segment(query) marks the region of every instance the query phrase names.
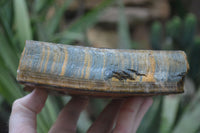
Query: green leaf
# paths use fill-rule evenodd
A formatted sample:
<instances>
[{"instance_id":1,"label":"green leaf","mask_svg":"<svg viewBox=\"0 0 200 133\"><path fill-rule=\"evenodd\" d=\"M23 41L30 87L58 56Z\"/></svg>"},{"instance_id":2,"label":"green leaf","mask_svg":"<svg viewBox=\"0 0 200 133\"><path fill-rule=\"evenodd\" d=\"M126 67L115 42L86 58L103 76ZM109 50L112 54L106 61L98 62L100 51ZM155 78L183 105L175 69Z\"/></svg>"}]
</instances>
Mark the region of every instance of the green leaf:
<instances>
[{"instance_id":1,"label":"green leaf","mask_svg":"<svg viewBox=\"0 0 200 133\"><path fill-rule=\"evenodd\" d=\"M160 132L163 133L171 133L171 130L173 126L176 119L176 117L180 101L180 97L176 96L168 96L164 97L163 101L162 110L161 119L161 123Z\"/></svg>"},{"instance_id":2,"label":"green leaf","mask_svg":"<svg viewBox=\"0 0 200 133\"><path fill-rule=\"evenodd\" d=\"M5 39L6 37L0 32L0 56L2 57L3 61L9 70L15 75L16 75L16 71L18 62L18 60L17 56L16 51L13 50L13 49Z\"/></svg>"},{"instance_id":3,"label":"green leaf","mask_svg":"<svg viewBox=\"0 0 200 133\"><path fill-rule=\"evenodd\" d=\"M0 79L0 92L9 103L11 103L16 99L24 95L23 94L22 92L21 92L19 87L16 82L10 74L1 67L0 68L0 76L1 74Z\"/></svg>"},{"instance_id":4,"label":"green leaf","mask_svg":"<svg viewBox=\"0 0 200 133\"><path fill-rule=\"evenodd\" d=\"M126 16L125 17L124 6L121 0L118 1L119 9L119 14L118 27L118 31L119 41L118 48L129 49L131 48L131 39L129 31L129 27Z\"/></svg>"},{"instance_id":5,"label":"green leaf","mask_svg":"<svg viewBox=\"0 0 200 133\"><path fill-rule=\"evenodd\" d=\"M151 28L151 35L150 39L151 45L154 50L161 50L162 40L162 27L161 23L157 21L158 22L154 22Z\"/></svg>"},{"instance_id":6,"label":"green leaf","mask_svg":"<svg viewBox=\"0 0 200 133\"><path fill-rule=\"evenodd\" d=\"M38 113L37 119L37 123L38 127L37 125L38 128L37 129L38 133L47 133L49 131L49 127L50 127L46 121L49 120L45 118L47 117L43 117L49 115L47 114L45 109L47 108L45 106L39 114Z\"/></svg>"},{"instance_id":7,"label":"green leaf","mask_svg":"<svg viewBox=\"0 0 200 133\"><path fill-rule=\"evenodd\" d=\"M9 97L11 97L10 93L7 88L7 87L4 86L2 82L3 81L0 81L0 93L2 97L3 95L3 97L7 102L11 103L13 100ZM0 75L2 76L4 75ZM0 74L1 74L1 73L0 72ZM0 78L1 80L1 77Z\"/></svg>"},{"instance_id":8,"label":"green leaf","mask_svg":"<svg viewBox=\"0 0 200 133\"><path fill-rule=\"evenodd\" d=\"M23 48L25 44L25 41L28 40L32 40L32 32L30 22L29 15L27 7L25 0L14 0L14 7L15 19L15 23L17 34L19 38L21 48Z\"/></svg>"},{"instance_id":9,"label":"green leaf","mask_svg":"<svg viewBox=\"0 0 200 133\"><path fill-rule=\"evenodd\" d=\"M57 6L55 12L55 13L51 19L52 20L47 21L50 23L48 23L46 29L48 30L46 30L49 35L52 36L52 35L56 30L64 13L67 9L71 3L72 1L73 0L69 0L65 1L63 5L60 7Z\"/></svg>"},{"instance_id":10,"label":"green leaf","mask_svg":"<svg viewBox=\"0 0 200 133\"><path fill-rule=\"evenodd\" d=\"M41 126L38 122L38 125L41 129L43 131L37 131L41 133L46 132L48 132L54 122L56 121L58 113L59 113L60 109L58 99L60 99L60 97L50 96L52 95L48 96L48 98L45 104L45 106L42 111L39 115L38 118L39 118L38 120L41 124ZM60 103L62 101L61 99ZM63 105L62 106L63 108Z\"/></svg>"},{"instance_id":11,"label":"green leaf","mask_svg":"<svg viewBox=\"0 0 200 133\"><path fill-rule=\"evenodd\" d=\"M181 37L182 29L182 25L180 17L177 16L175 17L171 20L168 22L167 21L166 29L167 35L173 38L173 39L177 39L175 40L179 39L180 35Z\"/></svg>"},{"instance_id":12,"label":"green leaf","mask_svg":"<svg viewBox=\"0 0 200 133\"><path fill-rule=\"evenodd\" d=\"M105 0L101 2L98 6L88 13L87 14L80 18L70 26L68 30L72 32L72 31L74 32L78 32L82 31L87 28L93 25L97 20L99 15L101 15L102 12L103 14L103 10L114 2L116 0Z\"/></svg>"},{"instance_id":13,"label":"green leaf","mask_svg":"<svg viewBox=\"0 0 200 133\"><path fill-rule=\"evenodd\" d=\"M41 131L38 130L39 133L48 132L50 128L55 121L57 117L58 107L57 109L57 104L53 99L52 101L52 97L48 97L48 98L43 109L38 116L38 127L42 128L40 129Z\"/></svg>"},{"instance_id":14,"label":"green leaf","mask_svg":"<svg viewBox=\"0 0 200 133\"><path fill-rule=\"evenodd\" d=\"M49 113L49 116L51 120L52 124L53 124L53 123L57 118L58 110L59 112L58 106L56 102L55 97L51 96L53 97L49 96L49 98L46 103L46 106Z\"/></svg>"},{"instance_id":15,"label":"green leaf","mask_svg":"<svg viewBox=\"0 0 200 133\"><path fill-rule=\"evenodd\" d=\"M86 111L83 111L80 115L79 119L77 124L78 130L79 131L82 133L86 133L89 128L92 124L92 121L90 120L88 115Z\"/></svg>"},{"instance_id":16,"label":"green leaf","mask_svg":"<svg viewBox=\"0 0 200 133\"><path fill-rule=\"evenodd\" d=\"M156 124L160 122L159 115L160 110L161 112L160 108L162 104L160 103L162 103L161 99L162 101L161 97L157 97L156 99L155 97L153 104L145 115L137 131L137 133L149 133L150 131L154 133L157 132L157 131L159 127L160 126Z\"/></svg>"},{"instance_id":17,"label":"green leaf","mask_svg":"<svg viewBox=\"0 0 200 133\"><path fill-rule=\"evenodd\" d=\"M12 9L12 1L10 0L8 0L1 5L0 6L1 7L0 10L0 16L1 14L0 18L1 22L4 26L7 25L5 26L10 26L12 22L12 16L13 18L12 14L13 16Z\"/></svg>"},{"instance_id":18,"label":"green leaf","mask_svg":"<svg viewBox=\"0 0 200 133\"><path fill-rule=\"evenodd\" d=\"M183 28L184 28L183 31L182 43L181 43L184 48L188 48L187 47L192 45L194 41L195 34L197 30L197 17L196 19L195 15L191 14L188 14L185 19L184 21Z\"/></svg>"},{"instance_id":19,"label":"green leaf","mask_svg":"<svg viewBox=\"0 0 200 133\"><path fill-rule=\"evenodd\" d=\"M35 0L34 3L34 8L36 12L39 12L45 5L48 0Z\"/></svg>"},{"instance_id":20,"label":"green leaf","mask_svg":"<svg viewBox=\"0 0 200 133\"><path fill-rule=\"evenodd\" d=\"M17 54L19 51L19 49L17 45L16 44L15 39L14 41L15 36L14 36L12 27L13 23L13 10L12 5L13 5L11 0L8 0L6 3L1 6L0 11L0 33L1 31L3 35L4 33L4 39L8 41L7 42L11 43L8 45L12 46L12 49L16 51Z\"/></svg>"},{"instance_id":21,"label":"green leaf","mask_svg":"<svg viewBox=\"0 0 200 133\"><path fill-rule=\"evenodd\" d=\"M34 9L34 10L36 14L41 12L45 10L48 10L51 5L54 4L55 4L55 0L35 0L34 3L34 7L33 5Z\"/></svg>"},{"instance_id":22,"label":"green leaf","mask_svg":"<svg viewBox=\"0 0 200 133\"><path fill-rule=\"evenodd\" d=\"M74 41L74 39L68 38L68 34L73 33L77 34L78 33L82 33L88 28L95 24L95 23L98 19L98 16L102 14L104 9L108 6L112 4L115 0L105 0L103 1L95 8L91 11L87 13L87 14L83 16L78 19L72 24L64 31L60 33L55 36L52 37L52 41L56 40L60 40L58 41L64 43L68 44L73 41ZM84 35L83 36L84 38Z\"/></svg>"},{"instance_id":23,"label":"green leaf","mask_svg":"<svg viewBox=\"0 0 200 133\"><path fill-rule=\"evenodd\" d=\"M10 0L1 0L0 3L0 7L6 3L6 2Z\"/></svg>"},{"instance_id":24,"label":"green leaf","mask_svg":"<svg viewBox=\"0 0 200 133\"><path fill-rule=\"evenodd\" d=\"M178 123L172 133L196 133L196 132L200 127L200 103L199 105L200 99L200 90L199 90L191 103L190 103L188 108L186 109Z\"/></svg>"}]
</instances>

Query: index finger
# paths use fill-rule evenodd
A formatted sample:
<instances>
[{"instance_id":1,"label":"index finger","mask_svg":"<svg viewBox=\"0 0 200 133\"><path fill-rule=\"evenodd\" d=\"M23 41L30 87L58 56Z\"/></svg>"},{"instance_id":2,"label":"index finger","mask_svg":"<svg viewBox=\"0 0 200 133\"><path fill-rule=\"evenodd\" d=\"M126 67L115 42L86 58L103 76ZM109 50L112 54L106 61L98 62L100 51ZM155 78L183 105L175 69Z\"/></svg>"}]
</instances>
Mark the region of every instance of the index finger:
<instances>
[{"instance_id":1,"label":"index finger","mask_svg":"<svg viewBox=\"0 0 200 133\"><path fill-rule=\"evenodd\" d=\"M143 97L132 97L134 98L130 98L126 99L124 103L121 107L118 118L117 119L116 125L113 131L113 133L122 133L120 132L127 133L135 133L138 126L145 113L148 109L152 103L152 102L151 98L147 98L147 99Z\"/></svg>"},{"instance_id":2,"label":"index finger","mask_svg":"<svg viewBox=\"0 0 200 133\"><path fill-rule=\"evenodd\" d=\"M13 103L12 110L9 122L9 133L28 133L26 132L32 133L36 133L36 115L40 112L44 105L47 98L47 93L45 90L39 89L35 89L34 91L22 98L18 99Z\"/></svg>"}]
</instances>

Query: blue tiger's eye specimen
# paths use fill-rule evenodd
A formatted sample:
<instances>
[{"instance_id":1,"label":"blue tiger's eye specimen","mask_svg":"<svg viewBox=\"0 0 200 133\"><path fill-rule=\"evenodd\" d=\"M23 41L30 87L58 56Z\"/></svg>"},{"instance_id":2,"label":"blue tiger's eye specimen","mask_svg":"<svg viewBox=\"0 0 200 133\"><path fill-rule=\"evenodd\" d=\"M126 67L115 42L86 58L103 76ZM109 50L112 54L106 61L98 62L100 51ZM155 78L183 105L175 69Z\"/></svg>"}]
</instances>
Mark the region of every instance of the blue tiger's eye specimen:
<instances>
[{"instance_id":1,"label":"blue tiger's eye specimen","mask_svg":"<svg viewBox=\"0 0 200 133\"><path fill-rule=\"evenodd\" d=\"M183 81L189 67L185 53L182 51L163 51L141 50L108 49L78 46L65 45L34 41L26 41L26 45L22 54L21 57L17 73L17 80L24 85L27 90L31 90L37 88L45 89L52 93L76 95L83 95L117 97L124 97L136 95L146 95L169 94L183 93Z\"/></svg>"}]
</instances>

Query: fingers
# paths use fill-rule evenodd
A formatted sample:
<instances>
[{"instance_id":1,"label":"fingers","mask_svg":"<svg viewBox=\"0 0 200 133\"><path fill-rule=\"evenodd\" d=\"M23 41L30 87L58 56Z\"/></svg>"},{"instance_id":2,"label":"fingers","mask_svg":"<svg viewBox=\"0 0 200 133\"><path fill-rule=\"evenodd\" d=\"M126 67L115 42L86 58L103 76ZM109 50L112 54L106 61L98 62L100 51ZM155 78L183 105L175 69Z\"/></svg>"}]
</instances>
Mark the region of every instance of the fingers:
<instances>
[{"instance_id":1,"label":"fingers","mask_svg":"<svg viewBox=\"0 0 200 133\"><path fill-rule=\"evenodd\" d=\"M90 128L89 127L88 133L110 133L113 127L113 125L115 121L117 115L119 111L121 105L123 101L124 100L112 100L112 102L106 106L106 107L97 119Z\"/></svg>"},{"instance_id":2,"label":"fingers","mask_svg":"<svg viewBox=\"0 0 200 133\"><path fill-rule=\"evenodd\" d=\"M105 133L109 133L112 131L113 127L113 125L115 122L116 120L116 125L113 131L113 133L135 133L144 115L147 111L148 109L151 105L153 101L152 98L148 97L147 98L143 97L133 97L135 98L131 98L124 100L126 101L114 100L108 105L107 106L97 119L90 128L89 127L88 133L94 133L92 132L99 133L103 132Z\"/></svg>"},{"instance_id":3,"label":"fingers","mask_svg":"<svg viewBox=\"0 0 200 133\"><path fill-rule=\"evenodd\" d=\"M135 118L139 108L140 108L140 106L143 102L143 98L137 97L133 97L135 98L130 98L126 100L125 101L121 107L118 118L117 120L115 130L114 128L113 133L132 133L132 129L134 122L134 118Z\"/></svg>"},{"instance_id":4,"label":"fingers","mask_svg":"<svg viewBox=\"0 0 200 133\"><path fill-rule=\"evenodd\" d=\"M34 91L24 97L19 99L15 101L12 107L12 110L9 123L9 133L27 133L27 131L30 133L36 133L36 117L37 113L39 113L43 107L47 98L47 93L45 90L39 89L35 89Z\"/></svg>"},{"instance_id":5,"label":"fingers","mask_svg":"<svg viewBox=\"0 0 200 133\"><path fill-rule=\"evenodd\" d=\"M76 127L79 116L82 110L84 109L88 102L88 99L84 98L77 97L73 97L67 105L63 108L58 117L55 123L50 130L50 133L58 133L56 132L63 133L65 132L74 133L76 132Z\"/></svg>"},{"instance_id":6,"label":"fingers","mask_svg":"<svg viewBox=\"0 0 200 133\"><path fill-rule=\"evenodd\" d=\"M137 130L141 122L141 121L143 118L145 114L149 108L152 104L153 103L153 99L151 97L147 97L147 99L146 97L143 103L140 107L139 112L138 110L137 117L135 119L135 123L134 123L133 128L132 131L133 129L132 133L135 133Z\"/></svg>"}]
</instances>

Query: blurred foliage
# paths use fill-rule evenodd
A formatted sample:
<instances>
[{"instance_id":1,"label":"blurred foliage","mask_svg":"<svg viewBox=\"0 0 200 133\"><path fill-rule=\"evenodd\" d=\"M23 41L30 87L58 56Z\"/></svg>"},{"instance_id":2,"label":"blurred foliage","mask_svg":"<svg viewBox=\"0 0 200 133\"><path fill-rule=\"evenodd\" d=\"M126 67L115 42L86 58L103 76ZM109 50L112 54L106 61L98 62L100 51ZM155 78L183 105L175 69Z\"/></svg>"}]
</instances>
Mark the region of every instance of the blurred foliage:
<instances>
[{"instance_id":1,"label":"blurred foliage","mask_svg":"<svg viewBox=\"0 0 200 133\"><path fill-rule=\"evenodd\" d=\"M23 0L8 0L6 1L1 1L0 4L0 68L0 104L5 102L11 106L12 102L16 99L21 97L25 95L25 93L20 85L16 81L16 72L20 55L22 51L25 44L25 40L31 40L31 39L43 41L50 41L66 43L73 44L70 42L77 41L83 41L85 36L83 31L94 24L96 22L97 18L107 6L112 4L114 0L106 0L101 2L95 9L80 17L73 23L67 28L62 30L58 28L63 17L64 13L70 4L72 0L67 0L59 7L56 1L52 0L35 0L34 4L30 2ZM46 104L44 108L40 114L37 120L38 124L38 132L43 133L47 132L53 123L56 119L58 113L64 105L69 99L61 97L49 96L47 100ZM52 17L48 18L46 16L51 7L55 7L55 12ZM4 108L0 110L1 114L5 112ZM27 6L31 4L31 8ZM3 123L8 123L4 118L5 122ZM82 119L86 119L84 116ZM8 113L6 116L9 117ZM0 117L4 115L0 115Z\"/></svg>"},{"instance_id":2,"label":"blurred foliage","mask_svg":"<svg viewBox=\"0 0 200 133\"><path fill-rule=\"evenodd\" d=\"M176 46L178 46L178 44L181 49L185 49L186 50L190 45L190 48L193 44L196 31L197 27L197 21L196 17L192 14L188 14L185 18L186 19L181 20L180 16L179 18L178 16L173 18L172 20L167 23L166 27L167 35L172 38Z\"/></svg>"},{"instance_id":3,"label":"blurred foliage","mask_svg":"<svg viewBox=\"0 0 200 133\"><path fill-rule=\"evenodd\" d=\"M182 0L170 0L169 3L170 1L170 5L172 14L174 14L178 16L183 17L187 14L187 9L184 7L189 5L185 5Z\"/></svg>"},{"instance_id":4,"label":"blurred foliage","mask_svg":"<svg viewBox=\"0 0 200 133\"><path fill-rule=\"evenodd\" d=\"M176 16L169 20L166 24L162 26L161 22L155 22L152 24L150 37L152 49L159 50L184 50L187 54L190 66L189 76L194 80L197 86L199 86L200 84L199 83L200 79L198 75L200 74L200 64L199 60L200 54L200 37L196 36L197 32L197 18L192 14L187 14L185 18L183 18L183 19L178 16ZM164 31L166 32L164 34L163 30Z\"/></svg>"},{"instance_id":5,"label":"blurred foliage","mask_svg":"<svg viewBox=\"0 0 200 133\"><path fill-rule=\"evenodd\" d=\"M101 15L106 8L116 2L115 0L104 0L92 10L74 19L71 24L64 28L60 28L61 22L65 13L72 1L72 0L63 1L65 2L60 5L54 0L36 0L32 1L18 0L1 0L0 3L0 80L0 104L2 108L0 108L0 120L7 124L7 122L11 105L14 100L23 96L26 94L23 90L21 85L16 82L16 72L20 56L26 40L31 39L42 41L48 41L60 43L74 44L76 41L86 45L89 44L85 31L89 28L96 24L99 15ZM183 101L187 95L175 96L155 97L154 102L152 106L145 116L137 132L140 133L147 133L151 132L156 133L162 132L163 133L196 133L200 131L200 115L199 117L200 107L199 103L200 97L200 91L196 88L197 93L193 94L189 98L188 102L183 104ZM174 17L164 24L159 21L153 22L150 32L150 44L153 50L175 50L180 49L186 51L190 65L189 77L195 82L195 86L199 86L200 80L200 64L199 60L200 54L200 37L196 35L197 23L196 17L192 14L186 14L186 10L182 10L183 6L180 4L180 8L177 8L179 16ZM69 101L70 97L65 97L49 96L45 106L38 118L38 132L43 133L47 132L55 120L58 113L64 105ZM119 48L139 48L140 45L132 40L129 32L129 28L124 11L124 5L119 1L117 1L116 5L120 6L119 11L120 16L117 25L117 29L119 41ZM85 132L92 122L109 101L107 101L100 99L94 99L91 101L92 113L84 111L78 123L78 132ZM48 13L53 6L54 10L54 14L48 17ZM173 3L180 3L180 0L175 2Z\"/></svg>"},{"instance_id":6,"label":"blurred foliage","mask_svg":"<svg viewBox=\"0 0 200 133\"><path fill-rule=\"evenodd\" d=\"M161 50L161 44L160 46L162 39L162 27L161 23L157 22L156 22L152 25L151 30L151 32L150 43L152 47L152 49L157 50Z\"/></svg>"},{"instance_id":7,"label":"blurred foliage","mask_svg":"<svg viewBox=\"0 0 200 133\"><path fill-rule=\"evenodd\" d=\"M119 9L119 13L118 28L118 35L119 39L118 48L129 49L131 48L131 40L129 30L130 29L128 24L127 19L125 15L124 9L124 5L123 5L122 1L118 1L118 4L120 8Z\"/></svg>"},{"instance_id":8,"label":"blurred foliage","mask_svg":"<svg viewBox=\"0 0 200 133\"><path fill-rule=\"evenodd\" d=\"M200 53L200 37L196 35L197 33L197 18L192 14L188 14L183 18L176 16L171 19L164 25L160 22L155 22L152 24L150 37L152 49L159 50L184 50L187 54L190 66L189 74L189 78L190 78L194 81L196 86L199 86L200 78L199 79L200 69L200 65L199 61ZM187 97L187 93L185 96L167 96L160 99L155 99L154 103L152 107L153 108L156 106L158 101L161 100L163 104L160 104L161 110L161 114L156 114L155 119L157 117L161 117L160 122L160 126L154 127L155 132L164 133L197 133L200 126L200 118L199 111L200 105L198 104L199 100L199 89L196 89L197 93L193 94L195 97L190 98L188 103L181 107L182 101ZM146 115L143 121L145 123L151 113L152 109ZM142 127L138 133L143 132ZM191 88L184 88L187 89L193 89ZM152 124L149 124L149 128L150 126Z\"/></svg>"}]
</instances>

